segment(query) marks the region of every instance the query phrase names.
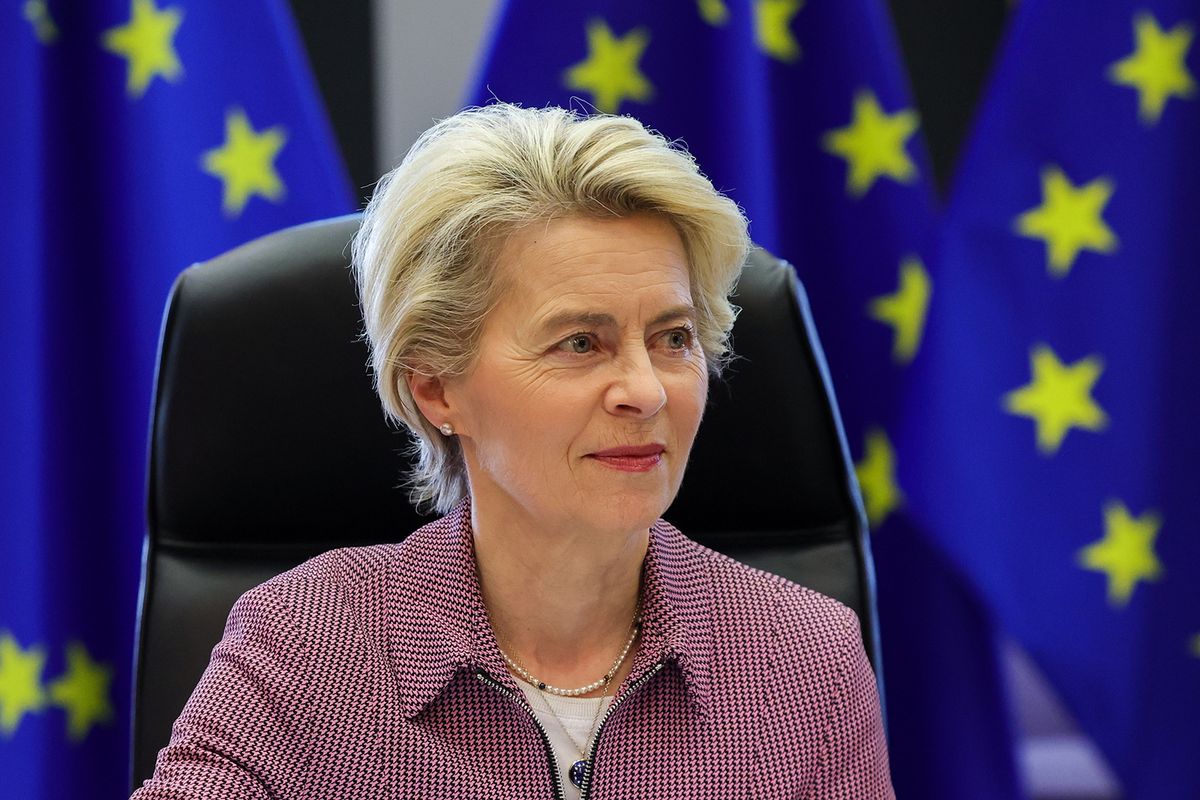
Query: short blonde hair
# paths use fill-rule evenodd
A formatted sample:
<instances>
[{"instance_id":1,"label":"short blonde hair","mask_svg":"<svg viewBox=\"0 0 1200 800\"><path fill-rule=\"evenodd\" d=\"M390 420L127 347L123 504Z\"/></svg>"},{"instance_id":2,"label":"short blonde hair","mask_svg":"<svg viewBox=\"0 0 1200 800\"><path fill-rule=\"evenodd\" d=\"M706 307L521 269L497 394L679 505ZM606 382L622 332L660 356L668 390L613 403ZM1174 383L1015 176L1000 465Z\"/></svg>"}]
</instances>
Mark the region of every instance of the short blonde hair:
<instances>
[{"instance_id":1,"label":"short blonde hair","mask_svg":"<svg viewBox=\"0 0 1200 800\"><path fill-rule=\"evenodd\" d=\"M421 413L406 382L410 373L446 377L465 373L472 364L484 320L502 291L495 267L496 256L506 236L527 225L565 216L620 217L638 213L659 213L676 227L688 256L698 335L710 372L716 377L729 356L728 339L736 313L728 299L750 248L746 220L736 204L715 190L688 153L629 117L578 114L559 108L526 109L505 103L465 110L434 125L417 140L400 165L381 178L351 247L378 394L387 416L413 433L417 458L410 482L413 502L444 513L468 492L466 468L456 437L444 437Z\"/></svg>"}]
</instances>

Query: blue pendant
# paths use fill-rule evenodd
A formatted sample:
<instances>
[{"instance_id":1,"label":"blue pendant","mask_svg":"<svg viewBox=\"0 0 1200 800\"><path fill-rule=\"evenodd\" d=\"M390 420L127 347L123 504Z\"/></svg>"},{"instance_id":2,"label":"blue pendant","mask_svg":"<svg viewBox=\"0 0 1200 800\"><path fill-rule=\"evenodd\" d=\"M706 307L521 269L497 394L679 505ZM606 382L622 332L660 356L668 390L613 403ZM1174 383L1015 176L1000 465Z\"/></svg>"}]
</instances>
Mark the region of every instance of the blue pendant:
<instances>
[{"instance_id":1,"label":"blue pendant","mask_svg":"<svg viewBox=\"0 0 1200 800\"><path fill-rule=\"evenodd\" d=\"M577 787L582 788L582 784L584 779L588 764L587 760L579 760L574 763L570 769L569 774L571 782Z\"/></svg>"}]
</instances>

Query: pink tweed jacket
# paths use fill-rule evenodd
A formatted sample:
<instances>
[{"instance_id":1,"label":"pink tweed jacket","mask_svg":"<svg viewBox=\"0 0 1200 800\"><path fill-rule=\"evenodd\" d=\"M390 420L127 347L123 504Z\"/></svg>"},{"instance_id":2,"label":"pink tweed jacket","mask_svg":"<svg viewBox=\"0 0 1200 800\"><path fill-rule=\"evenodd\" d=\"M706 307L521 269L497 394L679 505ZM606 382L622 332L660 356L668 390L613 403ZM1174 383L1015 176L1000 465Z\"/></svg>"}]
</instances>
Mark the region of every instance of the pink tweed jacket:
<instances>
[{"instance_id":1,"label":"pink tweed jacket","mask_svg":"<svg viewBox=\"0 0 1200 800\"><path fill-rule=\"evenodd\" d=\"M134 800L411 798L519 800L562 796L548 741L501 658L481 601L466 503L397 544L345 549L324 554L245 593L233 607L222 639L158 758L154 776L133 794ZM643 575L643 635L631 672L599 725L592 768L583 785L583 798L694 798L698 800L813 798L894 798L875 682L853 613L833 600L705 549L662 520L653 526Z\"/></svg>"}]
</instances>

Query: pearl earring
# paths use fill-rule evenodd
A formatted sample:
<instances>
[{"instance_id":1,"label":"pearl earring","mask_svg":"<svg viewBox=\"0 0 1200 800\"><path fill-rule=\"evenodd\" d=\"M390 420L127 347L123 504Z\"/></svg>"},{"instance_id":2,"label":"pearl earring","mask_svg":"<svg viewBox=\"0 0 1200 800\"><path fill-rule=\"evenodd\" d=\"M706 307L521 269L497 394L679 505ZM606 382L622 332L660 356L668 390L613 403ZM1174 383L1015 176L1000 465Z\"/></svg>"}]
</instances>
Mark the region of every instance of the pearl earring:
<instances>
[{"instance_id":1,"label":"pearl earring","mask_svg":"<svg viewBox=\"0 0 1200 800\"><path fill-rule=\"evenodd\" d=\"M445 436L450 436L454 434L454 430L452 425L448 422L440 424L439 428L440 432Z\"/></svg>"}]
</instances>

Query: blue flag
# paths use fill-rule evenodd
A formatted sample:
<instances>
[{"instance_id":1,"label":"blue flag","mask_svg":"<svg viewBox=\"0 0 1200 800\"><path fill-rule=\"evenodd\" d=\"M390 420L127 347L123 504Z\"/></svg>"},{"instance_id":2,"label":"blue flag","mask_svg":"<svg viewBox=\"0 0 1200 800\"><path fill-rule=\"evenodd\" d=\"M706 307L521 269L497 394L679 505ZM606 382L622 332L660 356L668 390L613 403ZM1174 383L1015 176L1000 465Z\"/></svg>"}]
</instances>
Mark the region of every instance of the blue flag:
<instances>
[{"instance_id":1,"label":"blue flag","mask_svg":"<svg viewBox=\"0 0 1200 800\"><path fill-rule=\"evenodd\" d=\"M30 0L7 4L0 32L0 95L8 112L0 133L3 168L0 195L5 260L0 281L0 460L0 795L25 798L127 797L129 775L129 712L133 638L145 504L146 439L159 323L172 280L187 265L282 226L353 210L354 201L284 1L105 0L78 4Z\"/></svg>"},{"instance_id":2,"label":"blue flag","mask_svg":"<svg viewBox=\"0 0 1200 800\"><path fill-rule=\"evenodd\" d=\"M988 604L1043 669L1079 723L1101 748L1130 799L1200 798L1200 424L1200 267L1200 54L1193 40L1200 25L1200 3L1177 1L1096 4L1078 0L1025 0L1019 7L949 205L921 359L915 363L906 429L897 441L897 464L910 509L980 588Z\"/></svg>"},{"instance_id":3,"label":"blue flag","mask_svg":"<svg viewBox=\"0 0 1200 800\"><path fill-rule=\"evenodd\" d=\"M833 375L874 534L893 777L899 797L988 799L1020 797L992 627L985 609L935 548L903 518L904 498L896 486L893 438L901 391L920 346L930 278L926 268L937 222L929 170L886 11L874 0L806 4L800 0L701 0L671 3L592 0L553 3L511 0L504 6L470 100L480 105L492 98L529 105L557 104L634 115L669 138L683 140L715 185L746 209L754 241L794 263L806 285Z\"/></svg>"}]
</instances>

